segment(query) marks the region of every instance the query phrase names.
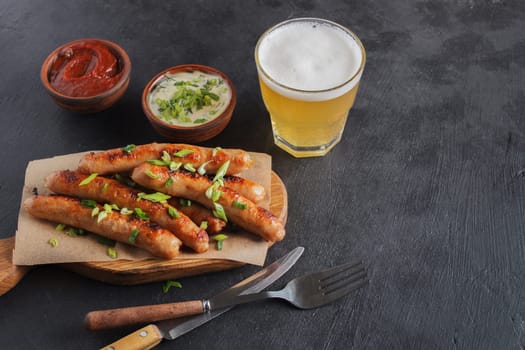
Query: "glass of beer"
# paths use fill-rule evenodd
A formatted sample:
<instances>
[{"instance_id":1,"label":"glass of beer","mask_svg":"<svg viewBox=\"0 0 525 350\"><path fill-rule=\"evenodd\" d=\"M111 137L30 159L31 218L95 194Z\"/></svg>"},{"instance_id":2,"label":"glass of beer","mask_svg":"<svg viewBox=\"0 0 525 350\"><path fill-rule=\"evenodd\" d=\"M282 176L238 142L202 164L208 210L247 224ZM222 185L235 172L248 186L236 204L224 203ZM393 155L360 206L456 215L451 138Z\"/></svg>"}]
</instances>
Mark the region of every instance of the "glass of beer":
<instances>
[{"instance_id":1,"label":"glass of beer","mask_svg":"<svg viewBox=\"0 0 525 350\"><path fill-rule=\"evenodd\" d=\"M275 143L280 147L295 157L324 156L340 141L349 112L354 102L365 63L365 50L359 38L350 30L331 21L315 18L296 18L277 24L262 34L255 47L255 57L262 97L270 116Z\"/></svg>"}]
</instances>

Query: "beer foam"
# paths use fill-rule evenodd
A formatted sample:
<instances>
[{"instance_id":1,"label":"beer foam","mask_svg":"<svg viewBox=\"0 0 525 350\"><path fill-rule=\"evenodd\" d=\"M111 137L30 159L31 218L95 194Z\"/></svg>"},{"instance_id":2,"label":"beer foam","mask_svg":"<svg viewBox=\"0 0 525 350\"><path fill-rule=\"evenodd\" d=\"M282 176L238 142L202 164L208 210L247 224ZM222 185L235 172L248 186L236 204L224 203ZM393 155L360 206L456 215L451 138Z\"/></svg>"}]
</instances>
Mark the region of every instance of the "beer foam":
<instances>
[{"instance_id":1,"label":"beer foam","mask_svg":"<svg viewBox=\"0 0 525 350\"><path fill-rule=\"evenodd\" d=\"M325 23L314 19L308 19L304 21L289 21L268 31L258 44L256 51L258 62L259 73L264 82L275 91L288 97L303 100L325 100L335 98L347 92L358 83L361 73L360 68L364 57L359 40L350 32L336 24L329 22ZM359 73L352 81L345 85L355 74Z\"/></svg>"}]
</instances>

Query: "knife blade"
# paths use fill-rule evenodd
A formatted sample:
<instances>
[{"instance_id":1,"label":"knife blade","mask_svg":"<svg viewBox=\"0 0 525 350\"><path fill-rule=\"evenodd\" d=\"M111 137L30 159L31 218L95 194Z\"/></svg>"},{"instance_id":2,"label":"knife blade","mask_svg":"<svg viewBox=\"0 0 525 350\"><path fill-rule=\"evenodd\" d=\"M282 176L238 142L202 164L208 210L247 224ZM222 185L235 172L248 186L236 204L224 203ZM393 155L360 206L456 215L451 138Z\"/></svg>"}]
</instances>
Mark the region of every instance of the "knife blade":
<instances>
[{"instance_id":1,"label":"knife blade","mask_svg":"<svg viewBox=\"0 0 525 350\"><path fill-rule=\"evenodd\" d=\"M169 319L154 324L150 324L128 335L105 347L101 348L103 350L112 350L129 349L133 350L150 349L159 344L163 339L172 340L219 316L233 307L229 307L209 312L203 313L193 316L188 316L183 318ZM304 251L304 247L297 247L265 268L215 296L250 294L259 292L274 282L290 269L300 257Z\"/></svg>"}]
</instances>

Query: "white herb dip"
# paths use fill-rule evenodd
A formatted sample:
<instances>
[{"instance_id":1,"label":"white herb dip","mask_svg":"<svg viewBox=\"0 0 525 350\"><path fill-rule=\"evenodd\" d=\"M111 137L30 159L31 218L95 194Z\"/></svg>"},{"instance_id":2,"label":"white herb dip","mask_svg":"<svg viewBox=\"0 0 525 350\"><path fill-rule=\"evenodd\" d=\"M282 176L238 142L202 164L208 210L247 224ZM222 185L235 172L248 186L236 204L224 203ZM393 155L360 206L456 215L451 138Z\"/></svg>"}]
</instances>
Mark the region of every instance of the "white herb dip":
<instances>
[{"instance_id":1,"label":"white herb dip","mask_svg":"<svg viewBox=\"0 0 525 350\"><path fill-rule=\"evenodd\" d=\"M223 78L217 75L209 74L199 71L185 71L172 74L167 74L157 83L148 96L148 103L151 110L156 117L165 122L179 126L196 126L210 121L218 117L229 105L232 95L231 89Z\"/></svg>"}]
</instances>

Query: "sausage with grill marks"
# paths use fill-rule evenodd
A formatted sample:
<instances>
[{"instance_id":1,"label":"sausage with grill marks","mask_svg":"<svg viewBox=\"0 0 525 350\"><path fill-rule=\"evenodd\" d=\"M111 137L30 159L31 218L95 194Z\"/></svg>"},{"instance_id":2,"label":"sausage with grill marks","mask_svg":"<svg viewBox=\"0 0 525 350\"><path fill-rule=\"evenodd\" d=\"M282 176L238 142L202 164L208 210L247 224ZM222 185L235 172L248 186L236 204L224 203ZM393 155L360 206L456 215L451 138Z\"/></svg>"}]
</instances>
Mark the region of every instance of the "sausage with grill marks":
<instances>
[{"instance_id":1,"label":"sausage with grill marks","mask_svg":"<svg viewBox=\"0 0 525 350\"><path fill-rule=\"evenodd\" d=\"M143 210L152 220L170 231L182 241L187 246L199 253L207 251L209 244L209 237L205 230L196 225L190 218L180 212L174 217L169 214L168 205L139 198L140 191L129 187L115 180L98 176L85 185L80 185L88 176L77 171L63 170L52 173L48 175L45 181L45 186L50 190L56 193L65 195L74 196L86 199L91 199L103 203L116 204L121 208L125 207L132 210L139 208Z\"/></svg>"},{"instance_id":2,"label":"sausage with grill marks","mask_svg":"<svg viewBox=\"0 0 525 350\"><path fill-rule=\"evenodd\" d=\"M127 151L122 148L118 148L97 152L90 152L83 156L80 161L78 166L78 170L86 174L95 173L99 174L122 173L131 172L132 169L145 161L155 159L161 159L164 150L169 154L172 160L186 164L187 163L196 168L206 162L205 168L207 173L215 173L226 161L230 160L230 165L227 174L237 174L247 169L252 166L254 161L248 152L238 149L217 149L184 144L151 143L149 144L139 145ZM175 157L174 154L183 150L187 150L192 152L182 157Z\"/></svg>"},{"instance_id":3,"label":"sausage with grill marks","mask_svg":"<svg viewBox=\"0 0 525 350\"><path fill-rule=\"evenodd\" d=\"M212 209L214 208L214 204L211 199L208 199L205 193L208 188L212 185L212 181L208 178L199 174L182 171L171 171L166 167L153 165L148 163L144 163L135 168L131 176L134 181L145 187L160 191L161 190L171 195L190 199L198 202ZM228 187L217 187L222 194L217 201L224 209L228 219L248 231L258 235L268 241L272 242L282 240L285 234L285 230L283 225L277 217L267 210L258 206L248 199ZM247 206L243 210L235 203ZM172 181L167 182L171 177Z\"/></svg>"},{"instance_id":4,"label":"sausage with grill marks","mask_svg":"<svg viewBox=\"0 0 525 350\"><path fill-rule=\"evenodd\" d=\"M116 211L112 211L103 219L99 221L97 216L92 216L92 209L81 204L80 199L58 195L36 195L25 200L23 206L34 217L83 229L123 243L131 244L144 249L156 256L168 259L176 257L180 252L181 241L169 231L151 222L138 219L130 215L123 215ZM130 236L135 236L134 243L130 242ZM103 207L98 205L100 211L104 211Z\"/></svg>"}]
</instances>

